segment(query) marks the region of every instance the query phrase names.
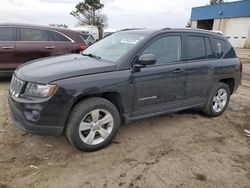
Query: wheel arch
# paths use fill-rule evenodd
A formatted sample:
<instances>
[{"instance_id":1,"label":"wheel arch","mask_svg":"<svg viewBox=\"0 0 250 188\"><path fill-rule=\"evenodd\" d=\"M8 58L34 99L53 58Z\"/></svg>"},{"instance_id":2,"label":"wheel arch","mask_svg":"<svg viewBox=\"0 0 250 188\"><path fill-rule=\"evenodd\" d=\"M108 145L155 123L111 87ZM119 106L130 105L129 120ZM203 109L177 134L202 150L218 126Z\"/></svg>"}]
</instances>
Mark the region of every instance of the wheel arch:
<instances>
[{"instance_id":1,"label":"wheel arch","mask_svg":"<svg viewBox=\"0 0 250 188\"><path fill-rule=\"evenodd\" d=\"M103 92L101 93L92 94L86 95L81 95L77 96L73 103L71 107L71 108L70 112L74 106L81 101L87 99L87 98L96 97L100 97L105 99L109 101L115 105L118 110L120 114L121 115L122 115L124 111L122 103L122 99L121 95L117 92Z\"/></svg>"},{"instance_id":2,"label":"wheel arch","mask_svg":"<svg viewBox=\"0 0 250 188\"><path fill-rule=\"evenodd\" d=\"M230 95L232 95L234 91L235 87L235 82L234 78L225 78L227 79L222 79L218 81L224 83L227 85L228 85L228 86L230 90Z\"/></svg>"},{"instance_id":3,"label":"wheel arch","mask_svg":"<svg viewBox=\"0 0 250 188\"><path fill-rule=\"evenodd\" d=\"M123 108L121 95L117 92L104 92L100 93L84 95L78 95L72 103L71 107L67 116L66 121L64 127L64 133L65 131L68 120L68 116L69 117L71 112L75 105L76 105L80 102L88 98L96 97L100 97L105 99L114 104L120 114L122 122L123 120L124 122L123 111L124 113L124 108Z\"/></svg>"}]
</instances>

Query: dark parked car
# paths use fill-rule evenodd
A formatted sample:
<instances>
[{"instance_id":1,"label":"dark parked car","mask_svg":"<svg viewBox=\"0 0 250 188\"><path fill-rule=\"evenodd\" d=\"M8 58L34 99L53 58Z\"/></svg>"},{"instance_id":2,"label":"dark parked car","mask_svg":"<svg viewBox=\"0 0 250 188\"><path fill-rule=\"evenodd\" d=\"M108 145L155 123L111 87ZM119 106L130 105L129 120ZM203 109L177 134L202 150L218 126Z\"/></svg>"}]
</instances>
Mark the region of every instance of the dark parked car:
<instances>
[{"instance_id":1,"label":"dark parked car","mask_svg":"<svg viewBox=\"0 0 250 188\"><path fill-rule=\"evenodd\" d=\"M242 73L242 66L233 49L226 38L219 34L207 31L186 29L164 29L159 31L143 30L132 30L115 33L92 45L81 54L77 55L68 55L31 62L21 66L16 70L12 78L9 93L9 104L14 123L25 131L37 134L54 135L61 135L65 132L69 141L78 148L85 151L94 151L102 148L111 143L115 136L121 123L187 109L194 108L200 109L208 115L215 117L221 115L227 107L230 97L240 84Z\"/></svg>"},{"instance_id":2,"label":"dark parked car","mask_svg":"<svg viewBox=\"0 0 250 188\"><path fill-rule=\"evenodd\" d=\"M36 59L50 56L54 56L71 53L78 53L88 47L84 40L80 37L80 33L75 31L60 28L52 27L48 27L29 25L5 24L1 24L0 27L0 73L7 72L11 72L15 69L20 65L28 61Z\"/></svg>"}]
</instances>

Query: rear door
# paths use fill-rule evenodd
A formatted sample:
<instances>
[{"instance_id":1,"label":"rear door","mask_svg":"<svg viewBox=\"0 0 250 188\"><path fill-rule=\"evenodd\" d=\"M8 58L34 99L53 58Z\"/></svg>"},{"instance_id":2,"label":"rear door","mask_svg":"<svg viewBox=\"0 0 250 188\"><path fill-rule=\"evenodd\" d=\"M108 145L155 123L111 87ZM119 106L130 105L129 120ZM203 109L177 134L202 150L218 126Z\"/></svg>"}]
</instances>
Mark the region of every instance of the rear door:
<instances>
[{"instance_id":1,"label":"rear door","mask_svg":"<svg viewBox=\"0 0 250 188\"><path fill-rule=\"evenodd\" d=\"M18 40L16 44L16 56L18 60L18 63L21 64L31 60L47 57L51 56L55 54L55 49L54 42L50 40L49 35L47 31L42 29L30 28L21 27L20 29L19 27L19 35Z\"/></svg>"},{"instance_id":2,"label":"rear door","mask_svg":"<svg viewBox=\"0 0 250 188\"><path fill-rule=\"evenodd\" d=\"M72 53L75 53L76 44L75 44L74 40L69 37L66 35L62 33L57 31L51 31L53 30L49 31L48 31L50 38L51 41L53 41L54 51L55 54L53 55L60 55Z\"/></svg>"},{"instance_id":3,"label":"rear door","mask_svg":"<svg viewBox=\"0 0 250 188\"><path fill-rule=\"evenodd\" d=\"M15 55L16 41L16 27L2 26L0 28L0 70L15 69L16 67L16 59Z\"/></svg>"},{"instance_id":4,"label":"rear door","mask_svg":"<svg viewBox=\"0 0 250 188\"><path fill-rule=\"evenodd\" d=\"M186 51L187 69L187 73L188 77L187 82L186 99L183 106L197 105L202 104L206 101L209 91L210 85L212 81L213 77L213 69L211 65L216 58L214 57L214 53L212 49L211 37L206 35L192 34L185 34L185 47Z\"/></svg>"}]
</instances>

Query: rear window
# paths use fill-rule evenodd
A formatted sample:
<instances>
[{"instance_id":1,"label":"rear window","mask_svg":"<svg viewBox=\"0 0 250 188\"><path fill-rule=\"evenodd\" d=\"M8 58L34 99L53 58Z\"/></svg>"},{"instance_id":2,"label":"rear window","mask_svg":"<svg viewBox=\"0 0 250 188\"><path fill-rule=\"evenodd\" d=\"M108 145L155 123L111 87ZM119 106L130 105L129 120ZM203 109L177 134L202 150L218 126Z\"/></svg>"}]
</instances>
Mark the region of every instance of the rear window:
<instances>
[{"instance_id":1,"label":"rear window","mask_svg":"<svg viewBox=\"0 0 250 188\"><path fill-rule=\"evenodd\" d=\"M215 43L215 48L216 52L221 53L223 53L227 51L226 42L224 40L218 39L214 39Z\"/></svg>"},{"instance_id":2,"label":"rear window","mask_svg":"<svg viewBox=\"0 0 250 188\"><path fill-rule=\"evenodd\" d=\"M24 28L20 28L20 40L23 41L49 41L49 37L46 31L44 30L38 29Z\"/></svg>"},{"instance_id":3,"label":"rear window","mask_svg":"<svg viewBox=\"0 0 250 188\"><path fill-rule=\"evenodd\" d=\"M14 41L14 36L13 38L14 34L14 30L15 32L14 28L10 27L0 27L0 41Z\"/></svg>"},{"instance_id":4,"label":"rear window","mask_svg":"<svg viewBox=\"0 0 250 188\"><path fill-rule=\"evenodd\" d=\"M204 37L196 36L187 36L187 60L195 60L206 59L206 50Z\"/></svg>"},{"instance_id":5,"label":"rear window","mask_svg":"<svg viewBox=\"0 0 250 188\"><path fill-rule=\"evenodd\" d=\"M222 39L214 38L215 47L215 51L217 54L221 54L221 57L225 58L223 59L229 58L233 58L237 57L235 52L231 45L224 40Z\"/></svg>"},{"instance_id":6,"label":"rear window","mask_svg":"<svg viewBox=\"0 0 250 188\"><path fill-rule=\"evenodd\" d=\"M71 40L65 36L57 32L52 31L48 31L49 34L52 40L52 41L63 42L71 42Z\"/></svg>"}]
</instances>

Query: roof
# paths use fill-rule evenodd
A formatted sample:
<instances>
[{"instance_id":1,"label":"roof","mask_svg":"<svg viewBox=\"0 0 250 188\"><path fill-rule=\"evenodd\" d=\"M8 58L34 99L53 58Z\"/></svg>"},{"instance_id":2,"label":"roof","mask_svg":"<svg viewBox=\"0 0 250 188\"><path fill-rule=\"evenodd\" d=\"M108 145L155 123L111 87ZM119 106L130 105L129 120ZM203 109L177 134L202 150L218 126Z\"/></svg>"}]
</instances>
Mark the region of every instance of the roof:
<instances>
[{"instance_id":1,"label":"roof","mask_svg":"<svg viewBox=\"0 0 250 188\"><path fill-rule=\"evenodd\" d=\"M49 26L39 25L33 24L17 23L0 23L0 26L8 26L23 27L28 27L40 29L47 29L61 31L75 31L67 28L53 26Z\"/></svg>"},{"instance_id":2,"label":"roof","mask_svg":"<svg viewBox=\"0 0 250 188\"><path fill-rule=\"evenodd\" d=\"M240 1L230 2L225 3L212 5L197 7L192 8L191 16L191 20L203 20L212 19L227 18L246 17L250 17L250 0L244 0Z\"/></svg>"}]
</instances>

